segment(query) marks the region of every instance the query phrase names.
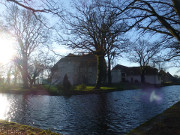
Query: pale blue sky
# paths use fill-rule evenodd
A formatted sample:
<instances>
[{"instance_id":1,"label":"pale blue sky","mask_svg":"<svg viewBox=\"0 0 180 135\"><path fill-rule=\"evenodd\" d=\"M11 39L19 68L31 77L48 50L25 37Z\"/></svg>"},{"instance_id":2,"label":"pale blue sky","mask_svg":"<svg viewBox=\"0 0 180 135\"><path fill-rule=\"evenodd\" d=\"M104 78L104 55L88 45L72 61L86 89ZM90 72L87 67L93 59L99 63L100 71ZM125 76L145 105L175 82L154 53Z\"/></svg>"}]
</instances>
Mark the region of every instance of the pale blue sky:
<instances>
[{"instance_id":1,"label":"pale blue sky","mask_svg":"<svg viewBox=\"0 0 180 135\"><path fill-rule=\"evenodd\" d=\"M73 50L69 49L68 50L65 46L59 45L58 44L55 48L56 53L58 53L65 56L65 55L69 55L68 54L73 52ZM119 58L121 59L116 59L115 62L117 64L121 64L123 65L132 67L133 66L138 66L138 64L137 63L133 63L126 60L127 59ZM138 32L132 31L134 32L130 32L126 35L132 39L130 40L132 40L136 39L138 34L136 33ZM178 68L170 68L165 71L172 73L171 74L173 75L178 74L180 75L180 74L176 72L180 69ZM70 4L69 4L71 0L65 0L67 1L63 1L64 5L65 8L69 10L71 10L71 8ZM149 40L152 41L156 40L157 38L158 37L154 36L150 38L148 37ZM49 18L51 22L53 22L58 19L55 18L52 18L52 16ZM4 6L2 5L0 5L0 11L2 14L2 10ZM167 65L169 64L166 65L169 66L173 64L171 64Z\"/></svg>"},{"instance_id":2,"label":"pale blue sky","mask_svg":"<svg viewBox=\"0 0 180 135\"><path fill-rule=\"evenodd\" d=\"M120 64L126 66L132 67L133 66L140 66L136 63L130 62L126 59L122 58L117 58L114 63L116 64ZM69 49L65 48L67 47L61 46L57 46L57 52L61 53L63 55L68 55L68 54L73 52L73 50ZM180 69L179 68L171 67L172 68L168 68L174 64L170 63L168 65L168 62L165 66L166 70L166 72L170 72L173 75L177 74L180 75L180 73L178 73L176 72ZM125 35L128 37L130 38L128 39L135 40L138 38L139 33L135 30L130 32L129 32ZM159 36L157 35L151 36L153 35L150 35L142 37L146 39L150 42L153 42L157 40L158 40ZM65 6L64 4L64 7L66 7L70 10L72 10L71 8L70 1L72 0L68 0L64 1Z\"/></svg>"}]
</instances>

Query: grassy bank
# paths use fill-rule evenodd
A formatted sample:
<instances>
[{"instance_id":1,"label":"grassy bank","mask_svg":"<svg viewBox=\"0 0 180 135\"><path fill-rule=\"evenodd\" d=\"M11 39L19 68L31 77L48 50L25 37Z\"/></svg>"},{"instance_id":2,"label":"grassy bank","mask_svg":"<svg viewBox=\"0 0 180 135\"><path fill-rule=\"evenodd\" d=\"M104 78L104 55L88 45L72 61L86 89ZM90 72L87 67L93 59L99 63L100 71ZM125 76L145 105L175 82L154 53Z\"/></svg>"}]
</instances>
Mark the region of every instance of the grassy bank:
<instances>
[{"instance_id":1,"label":"grassy bank","mask_svg":"<svg viewBox=\"0 0 180 135\"><path fill-rule=\"evenodd\" d=\"M41 85L37 85L30 89L26 89L18 88L13 89L13 88L1 90L0 88L0 92L3 93L7 93L22 94L26 94L43 95L74 95L85 94L100 93L116 91L129 90L135 89L139 89L144 88L144 85L137 84L125 83L120 83L118 84L114 84L110 86L106 85L104 85L99 89L95 89L95 87L93 86L87 86L83 84L74 86L70 86L72 87L68 90L63 90L63 87L61 86L57 86ZM152 85L145 85L145 87L155 87Z\"/></svg>"},{"instance_id":2,"label":"grassy bank","mask_svg":"<svg viewBox=\"0 0 180 135\"><path fill-rule=\"evenodd\" d=\"M25 125L22 125L17 123L4 121L2 120L0 120L0 135L61 135L57 133L54 133L48 130L44 130L37 128Z\"/></svg>"},{"instance_id":3,"label":"grassy bank","mask_svg":"<svg viewBox=\"0 0 180 135\"><path fill-rule=\"evenodd\" d=\"M101 89L95 89L95 87L93 86L87 86L82 84L80 85L75 86L73 90L76 91L95 91L99 90L103 91L116 90L124 90L131 89L135 89L139 88L139 85L132 84L126 83L121 83L117 84L114 84L110 86L107 85L103 85L102 87L99 88Z\"/></svg>"},{"instance_id":4,"label":"grassy bank","mask_svg":"<svg viewBox=\"0 0 180 135\"><path fill-rule=\"evenodd\" d=\"M126 135L180 135L180 101L168 109L166 110L162 113L153 118L141 125L134 129L129 133Z\"/></svg>"}]
</instances>

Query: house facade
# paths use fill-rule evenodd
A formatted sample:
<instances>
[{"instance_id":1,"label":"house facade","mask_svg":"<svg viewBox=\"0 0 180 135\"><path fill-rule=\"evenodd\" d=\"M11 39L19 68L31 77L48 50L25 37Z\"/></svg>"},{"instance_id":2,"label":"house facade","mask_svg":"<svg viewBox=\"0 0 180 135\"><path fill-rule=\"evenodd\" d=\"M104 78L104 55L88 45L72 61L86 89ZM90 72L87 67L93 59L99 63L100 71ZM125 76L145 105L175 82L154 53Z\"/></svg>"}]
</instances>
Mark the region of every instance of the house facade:
<instances>
[{"instance_id":1,"label":"house facade","mask_svg":"<svg viewBox=\"0 0 180 135\"><path fill-rule=\"evenodd\" d=\"M135 83L140 83L141 81L141 74L140 67L128 67L121 65L117 65L113 68L112 73L112 83L126 82ZM145 78L145 83L158 85L161 84L161 78L159 74L157 69L155 68L153 68L149 66L146 67Z\"/></svg>"},{"instance_id":2,"label":"house facade","mask_svg":"<svg viewBox=\"0 0 180 135\"><path fill-rule=\"evenodd\" d=\"M97 69L97 61L96 57L93 54L79 55L70 54L62 58L55 64L51 70L52 72L52 84L56 85L58 84L62 84L65 76L66 74L72 86L73 85L84 84L93 85L96 83ZM117 65L112 69L111 73L112 79L112 83L128 82L133 83L141 83L141 76L140 67L128 67L121 65ZM159 74L157 69L148 66L146 67L145 78L145 83L153 84L157 85L161 84L161 78Z\"/></svg>"},{"instance_id":3,"label":"house facade","mask_svg":"<svg viewBox=\"0 0 180 135\"><path fill-rule=\"evenodd\" d=\"M63 82L64 76L67 75L69 82L70 80L71 85L82 84L95 84L96 82L97 66L97 62L96 58L93 54L79 55L70 54L61 59L56 63L52 69L52 84L56 85L57 84L62 84Z\"/></svg>"}]
</instances>

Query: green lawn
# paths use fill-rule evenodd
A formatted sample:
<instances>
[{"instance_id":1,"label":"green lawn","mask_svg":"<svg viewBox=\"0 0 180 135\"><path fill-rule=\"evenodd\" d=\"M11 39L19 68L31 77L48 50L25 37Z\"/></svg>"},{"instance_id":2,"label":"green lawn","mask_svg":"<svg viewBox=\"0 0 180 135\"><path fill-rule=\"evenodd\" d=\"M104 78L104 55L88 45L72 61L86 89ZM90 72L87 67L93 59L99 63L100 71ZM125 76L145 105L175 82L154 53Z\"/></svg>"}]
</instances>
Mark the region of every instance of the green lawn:
<instances>
[{"instance_id":1,"label":"green lawn","mask_svg":"<svg viewBox=\"0 0 180 135\"><path fill-rule=\"evenodd\" d=\"M7 87L6 89L0 88L0 92L7 93L26 93L37 94L35 93L41 94L56 95L73 94L86 93L101 92L105 92L119 90L117 91L123 90L127 90L136 89L140 88L138 86L134 84L124 83L120 83L118 84L114 84L111 86L105 85L101 87L99 88L101 89L95 89L95 85L87 85L81 84L76 86L72 86L68 92L67 90L67 92L63 90L63 86L58 86L40 85L36 85L34 86L30 89L24 89L21 87L16 87L10 86L12 87Z\"/></svg>"},{"instance_id":2,"label":"green lawn","mask_svg":"<svg viewBox=\"0 0 180 135\"><path fill-rule=\"evenodd\" d=\"M115 84L111 86L104 86L100 87L99 91L100 90L121 90L134 89L138 89L138 86L134 85L131 85L127 83L122 83L118 84ZM92 91L96 90L95 87L96 86L87 86L83 84L75 86L74 86L73 90L78 91Z\"/></svg>"}]
</instances>

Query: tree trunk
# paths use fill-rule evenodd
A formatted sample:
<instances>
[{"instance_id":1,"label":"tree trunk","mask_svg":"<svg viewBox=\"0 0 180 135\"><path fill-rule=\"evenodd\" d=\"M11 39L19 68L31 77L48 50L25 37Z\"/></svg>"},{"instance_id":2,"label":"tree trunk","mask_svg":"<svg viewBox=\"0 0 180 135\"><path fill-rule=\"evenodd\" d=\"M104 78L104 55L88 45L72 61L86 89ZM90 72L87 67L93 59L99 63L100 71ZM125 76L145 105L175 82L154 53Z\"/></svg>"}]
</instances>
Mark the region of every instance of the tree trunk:
<instances>
[{"instance_id":1,"label":"tree trunk","mask_svg":"<svg viewBox=\"0 0 180 135\"><path fill-rule=\"evenodd\" d=\"M97 73L96 84L95 88L98 89L101 87L102 83L102 81L103 81L105 77L104 77L106 73L104 72L105 70L104 71L105 67L105 63L103 62L105 62L104 57L103 55L96 55L97 59Z\"/></svg>"},{"instance_id":2,"label":"tree trunk","mask_svg":"<svg viewBox=\"0 0 180 135\"><path fill-rule=\"evenodd\" d=\"M145 70L143 68L141 71L141 83L144 84L145 82Z\"/></svg>"},{"instance_id":3,"label":"tree trunk","mask_svg":"<svg viewBox=\"0 0 180 135\"><path fill-rule=\"evenodd\" d=\"M32 88L33 84L33 79L31 79L30 82L30 88Z\"/></svg>"},{"instance_id":4,"label":"tree trunk","mask_svg":"<svg viewBox=\"0 0 180 135\"><path fill-rule=\"evenodd\" d=\"M172 0L174 7L174 9L179 17L180 19L180 1L178 0Z\"/></svg>"},{"instance_id":5,"label":"tree trunk","mask_svg":"<svg viewBox=\"0 0 180 135\"><path fill-rule=\"evenodd\" d=\"M14 76L14 86L18 85L17 84L17 76Z\"/></svg>"},{"instance_id":6,"label":"tree trunk","mask_svg":"<svg viewBox=\"0 0 180 135\"><path fill-rule=\"evenodd\" d=\"M112 83L111 70L111 65L110 61L111 63L109 56L108 57L108 85L111 85Z\"/></svg>"},{"instance_id":7,"label":"tree trunk","mask_svg":"<svg viewBox=\"0 0 180 135\"><path fill-rule=\"evenodd\" d=\"M28 88L28 67L27 56L23 56L23 63L22 68L23 66L22 71L23 69L22 73L23 83L23 88Z\"/></svg>"},{"instance_id":8,"label":"tree trunk","mask_svg":"<svg viewBox=\"0 0 180 135\"><path fill-rule=\"evenodd\" d=\"M18 85L17 84L17 74L15 70L14 79L14 86Z\"/></svg>"},{"instance_id":9,"label":"tree trunk","mask_svg":"<svg viewBox=\"0 0 180 135\"><path fill-rule=\"evenodd\" d=\"M32 88L34 84L35 86L36 83L35 82L36 80L34 76L32 79L30 77L29 80L30 86L28 87Z\"/></svg>"},{"instance_id":10,"label":"tree trunk","mask_svg":"<svg viewBox=\"0 0 180 135\"><path fill-rule=\"evenodd\" d=\"M11 77L9 76L11 76L10 73L11 72L8 72L7 77L7 84L10 85L11 81Z\"/></svg>"}]
</instances>

